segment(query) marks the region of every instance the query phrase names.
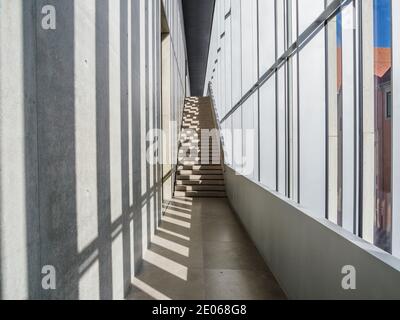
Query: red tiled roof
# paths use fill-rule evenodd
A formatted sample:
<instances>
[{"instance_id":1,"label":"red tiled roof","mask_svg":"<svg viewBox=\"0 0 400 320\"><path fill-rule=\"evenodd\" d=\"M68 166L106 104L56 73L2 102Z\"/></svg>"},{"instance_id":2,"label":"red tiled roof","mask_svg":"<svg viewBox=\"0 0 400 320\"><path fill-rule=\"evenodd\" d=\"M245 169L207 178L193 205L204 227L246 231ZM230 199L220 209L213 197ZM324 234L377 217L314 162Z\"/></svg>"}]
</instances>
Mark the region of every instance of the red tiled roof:
<instances>
[{"instance_id":1,"label":"red tiled roof","mask_svg":"<svg viewBox=\"0 0 400 320\"><path fill-rule=\"evenodd\" d=\"M392 65L392 61L391 52L392 52L391 48L375 48L375 75L379 77L383 77L391 67Z\"/></svg>"},{"instance_id":2,"label":"red tiled roof","mask_svg":"<svg viewBox=\"0 0 400 320\"><path fill-rule=\"evenodd\" d=\"M375 48L374 57L374 75L381 78L389 71L392 65L392 52L391 48ZM342 48L337 48L337 72L338 76L337 83L337 88L339 89L342 83Z\"/></svg>"}]
</instances>

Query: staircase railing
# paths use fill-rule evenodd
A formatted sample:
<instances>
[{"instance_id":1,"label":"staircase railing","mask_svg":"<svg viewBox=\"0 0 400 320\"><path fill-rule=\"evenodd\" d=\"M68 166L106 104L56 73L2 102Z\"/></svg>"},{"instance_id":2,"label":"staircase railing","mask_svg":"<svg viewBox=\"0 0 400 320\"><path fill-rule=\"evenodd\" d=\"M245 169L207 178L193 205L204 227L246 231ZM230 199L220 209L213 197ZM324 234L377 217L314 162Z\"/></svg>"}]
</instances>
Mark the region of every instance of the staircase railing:
<instances>
[{"instance_id":1,"label":"staircase railing","mask_svg":"<svg viewBox=\"0 0 400 320\"><path fill-rule=\"evenodd\" d=\"M221 162L223 172L225 172L225 151L224 138L222 134L221 125L220 119L216 105L214 96L213 91L212 82L209 82L208 85L207 95L209 96L211 101L212 113L213 119L217 127L219 133L220 145Z\"/></svg>"}]
</instances>

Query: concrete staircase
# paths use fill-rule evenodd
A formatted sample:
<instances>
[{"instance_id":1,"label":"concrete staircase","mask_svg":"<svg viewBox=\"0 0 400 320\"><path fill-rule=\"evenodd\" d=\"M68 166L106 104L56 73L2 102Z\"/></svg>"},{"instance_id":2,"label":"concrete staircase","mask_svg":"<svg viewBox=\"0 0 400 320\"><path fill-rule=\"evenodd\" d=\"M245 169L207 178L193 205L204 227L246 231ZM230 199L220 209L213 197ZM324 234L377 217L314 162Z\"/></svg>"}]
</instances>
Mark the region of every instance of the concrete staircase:
<instances>
[{"instance_id":1,"label":"concrete staircase","mask_svg":"<svg viewBox=\"0 0 400 320\"><path fill-rule=\"evenodd\" d=\"M213 117L211 101L209 97L191 97L186 99L183 114L182 130L178 158L178 164L175 189L175 197L188 197L192 198L201 197L217 198L226 197L225 186L222 164L220 137Z\"/></svg>"}]
</instances>

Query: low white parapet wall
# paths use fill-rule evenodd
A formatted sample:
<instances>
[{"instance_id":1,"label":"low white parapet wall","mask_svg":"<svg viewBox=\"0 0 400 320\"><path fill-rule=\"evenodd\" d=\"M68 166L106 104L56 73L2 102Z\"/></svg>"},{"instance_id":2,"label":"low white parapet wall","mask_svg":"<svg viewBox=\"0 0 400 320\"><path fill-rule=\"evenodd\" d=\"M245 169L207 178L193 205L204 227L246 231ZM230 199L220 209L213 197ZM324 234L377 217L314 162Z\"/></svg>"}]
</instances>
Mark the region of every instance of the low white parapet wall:
<instances>
[{"instance_id":1,"label":"low white parapet wall","mask_svg":"<svg viewBox=\"0 0 400 320\"><path fill-rule=\"evenodd\" d=\"M290 299L400 299L400 260L381 250L326 220L316 218L297 205L243 176L238 176L231 168L226 167L226 177L227 193L232 207L239 217L241 221L283 289ZM355 283L348 277L353 275L355 270ZM346 289L349 285L357 287L353 289Z\"/></svg>"}]
</instances>

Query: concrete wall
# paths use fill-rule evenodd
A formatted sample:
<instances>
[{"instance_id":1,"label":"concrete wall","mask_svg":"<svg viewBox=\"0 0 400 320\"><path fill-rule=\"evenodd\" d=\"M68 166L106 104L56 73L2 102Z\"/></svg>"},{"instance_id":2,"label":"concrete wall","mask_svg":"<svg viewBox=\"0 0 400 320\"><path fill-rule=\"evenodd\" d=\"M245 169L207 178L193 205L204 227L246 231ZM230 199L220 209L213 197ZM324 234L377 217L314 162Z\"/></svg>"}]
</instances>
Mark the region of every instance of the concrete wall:
<instances>
[{"instance_id":1,"label":"concrete wall","mask_svg":"<svg viewBox=\"0 0 400 320\"><path fill-rule=\"evenodd\" d=\"M147 248L161 212L162 202L162 171L160 165L151 165L146 161L148 143L145 138L149 129L161 127L161 104L160 52L161 44L161 4L165 5L174 53L171 59L171 81L174 85L171 96L171 105L177 115L181 112L186 87L185 69L186 54L180 1L116 0L0 0L0 271L0 299L119 299L124 297L141 266L143 255ZM44 30L41 26L43 15L41 11L44 5L53 5L56 9L56 30ZM56 290L43 290L41 270L46 265L54 266L56 273Z\"/></svg>"},{"instance_id":2,"label":"concrete wall","mask_svg":"<svg viewBox=\"0 0 400 320\"><path fill-rule=\"evenodd\" d=\"M400 299L400 260L375 247L328 221L312 217L307 211L295 204L289 202L276 193L272 192L242 176L238 176L231 168L226 167L226 180L228 197L234 210L237 214L273 273L289 298L294 299ZM348 265L354 266L356 270L356 290L343 291L342 284L343 276L342 268Z\"/></svg>"}]
</instances>

